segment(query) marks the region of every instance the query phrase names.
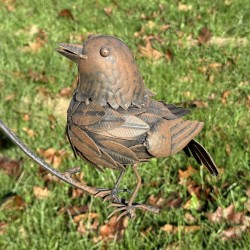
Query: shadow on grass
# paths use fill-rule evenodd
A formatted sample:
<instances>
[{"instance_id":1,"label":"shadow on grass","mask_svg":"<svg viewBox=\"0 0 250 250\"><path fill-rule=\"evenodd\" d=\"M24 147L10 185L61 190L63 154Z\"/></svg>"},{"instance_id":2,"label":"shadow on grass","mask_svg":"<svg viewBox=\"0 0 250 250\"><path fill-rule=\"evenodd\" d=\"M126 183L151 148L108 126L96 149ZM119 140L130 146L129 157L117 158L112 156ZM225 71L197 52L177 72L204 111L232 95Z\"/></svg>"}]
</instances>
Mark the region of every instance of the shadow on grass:
<instances>
[{"instance_id":1,"label":"shadow on grass","mask_svg":"<svg viewBox=\"0 0 250 250\"><path fill-rule=\"evenodd\" d=\"M0 131L0 150L3 149L8 149L16 145L4 134L4 133Z\"/></svg>"}]
</instances>

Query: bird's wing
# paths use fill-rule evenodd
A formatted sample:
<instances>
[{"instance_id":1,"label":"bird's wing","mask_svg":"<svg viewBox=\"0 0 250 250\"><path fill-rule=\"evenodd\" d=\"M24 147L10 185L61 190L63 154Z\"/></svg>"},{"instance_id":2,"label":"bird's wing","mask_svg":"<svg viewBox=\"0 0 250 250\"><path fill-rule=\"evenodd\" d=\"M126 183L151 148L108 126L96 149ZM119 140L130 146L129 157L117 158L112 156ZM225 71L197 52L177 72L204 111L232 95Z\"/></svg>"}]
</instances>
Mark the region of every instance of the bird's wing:
<instances>
[{"instance_id":1,"label":"bird's wing","mask_svg":"<svg viewBox=\"0 0 250 250\"><path fill-rule=\"evenodd\" d=\"M150 128L148 124L141 119L137 117L134 115L132 115L127 112L122 114L115 110L111 108L105 108L105 115L102 119L97 122L90 125L85 126L85 129L91 132L105 136L110 137L114 137L122 139L128 139L136 137L141 135L147 132Z\"/></svg>"},{"instance_id":2,"label":"bird's wing","mask_svg":"<svg viewBox=\"0 0 250 250\"><path fill-rule=\"evenodd\" d=\"M180 107L178 107L172 104L166 104L165 102L161 101L157 101L150 99L148 106L148 108L146 112L155 114L156 115L160 115L158 116L165 118L163 119L169 120L176 119L181 117L184 116L190 112L190 110Z\"/></svg>"}]
</instances>

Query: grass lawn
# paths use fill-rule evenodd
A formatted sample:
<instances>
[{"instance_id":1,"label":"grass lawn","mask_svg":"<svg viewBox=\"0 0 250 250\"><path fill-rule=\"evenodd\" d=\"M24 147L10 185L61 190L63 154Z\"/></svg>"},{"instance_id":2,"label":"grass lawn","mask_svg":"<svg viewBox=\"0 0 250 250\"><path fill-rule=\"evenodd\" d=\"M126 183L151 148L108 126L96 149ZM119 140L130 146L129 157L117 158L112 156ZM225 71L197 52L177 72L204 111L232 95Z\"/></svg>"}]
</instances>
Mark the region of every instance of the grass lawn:
<instances>
[{"instance_id":1,"label":"grass lawn","mask_svg":"<svg viewBox=\"0 0 250 250\"><path fill-rule=\"evenodd\" d=\"M135 0L122 1L27 1L1 0L0 5L0 118L28 145L43 158L61 170L74 166L81 166L83 174L77 177L88 184L100 187L112 186L118 173L108 170L102 175L75 157L65 136L66 110L76 82L77 69L71 62L54 51L58 42L82 43L89 34L105 34L117 36L127 43L133 52L147 86L157 94L154 98L188 107L193 111L187 118L205 121L204 129L197 138L209 151L214 158L220 171L218 178L213 177L192 159L188 159L183 153L164 159L153 160L140 166L139 170L143 179L143 184L137 198L138 202L146 202L163 208L159 216L138 211L136 219L132 221L125 219L116 224L106 218L113 209L107 209L107 204L56 180L41 170L16 147L7 141L4 135L0 134L0 249L193 249L250 249L250 169L249 165L250 125L250 82L250 4L247 0L191 1L157 1L151 2ZM126 173L122 186L134 188L135 178L131 170ZM9 169L21 169L17 174Z\"/></svg>"}]
</instances>

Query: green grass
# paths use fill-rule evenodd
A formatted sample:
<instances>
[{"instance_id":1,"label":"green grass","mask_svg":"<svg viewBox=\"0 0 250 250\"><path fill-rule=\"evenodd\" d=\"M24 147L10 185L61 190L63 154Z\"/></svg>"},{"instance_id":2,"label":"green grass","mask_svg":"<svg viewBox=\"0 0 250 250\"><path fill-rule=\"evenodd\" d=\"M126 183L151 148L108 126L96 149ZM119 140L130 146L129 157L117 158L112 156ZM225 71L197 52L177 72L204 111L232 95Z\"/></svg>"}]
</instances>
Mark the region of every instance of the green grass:
<instances>
[{"instance_id":1,"label":"green grass","mask_svg":"<svg viewBox=\"0 0 250 250\"><path fill-rule=\"evenodd\" d=\"M198 138L212 154L219 168L225 171L217 178L211 178L207 172L197 172L192 178L198 183L217 188L218 192L213 203L209 203L205 210L199 211L194 209L190 211L202 228L198 231L186 234L168 234L160 229L164 224L186 225L184 218L186 212L185 208L166 209L159 215L145 214L138 211L136 220L130 221L122 239L118 243L101 241L94 243L93 238L98 236L99 230L80 235L76 230L77 226L70 217L58 214L59 208L73 204L88 204L91 212L100 213L100 225L104 223L109 211L102 202L87 195L75 200L69 196L69 185L58 183L50 184L51 198L37 200L33 193L33 186L45 186L43 179L37 174L38 166L26 157L14 146L0 149L0 155L6 156L16 159L23 157L23 171L17 182L1 172L0 177L0 202L8 193L13 192L23 197L28 205L24 212L10 211L0 208L0 220L8 223L7 231L0 236L0 245L5 249L163 249L172 244L177 244L180 249L249 249L250 241L249 233L245 233L237 240L224 242L218 239L219 232L229 226L225 223L216 224L209 222L204 213L215 211L218 206L226 207L233 203L238 211L245 211L246 190L250 185L249 168L249 97L250 59L249 48L250 6L248 2L243 0L235 1L189 1L192 8L187 11L179 11L177 1L154 1L154 3L135 0L123 1L43 1L0 1L0 118L13 129L32 149L53 147L57 150L62 149L69 153L60 167L81 165L85 180L89 185L104 186L112 186L116 173L108 171L101 175L79 160L75 160L64 134L65 118L58 113L61 107L57 105L59 91L63 88L71 85L76 75L76 67L53 50L58 42L82 43L89 33L114 35L125 41L133 51L146 84L152 91L157 92L156 98L171 103L184 103L196 100L207 102L209 106L193 109L189 119L205 120L205 126ZM197 164L180 153L167 159L153 160L139 168L144 181L138 196L138 201L144 201L152 194L156 195L160 193L166 199L171 192L179 192L185 203L190 198L185 187L178 184L178 169L185 169L191 164L198 169ZM150 35L160 38L162 43L155 39L152 43L154 48L164 53L169 49L173 52L173 60L169 62L164 58L156 61L143 57L138 49L139 44L145 46L143 36ZM212 33L213 37L228 38L227 42L222 46L216 43L202 46L191 46L187 37L197 38L199 31L205 25ZM37 52L25 49L31 42L35 42L36 34L30 34L30 28L35 26L44 32L45 42ZM132 188L134 184L134 178L131 170L125 176L123 184ZM58 17L58 13L63 9L69 9L75 19ZM29 74L30 70L40 75L45 74L48 80L37 79ZM245 45L237 45L231 38L248 40ZM51 93L51 97L45 97L39 92L42 87ZM29 137L23 128L35 130L35 137ZM219 63L223 66L215 70L208 66L214 63ZM226 103L221 102L224 91L229 91ZM136 39L134 33L139 31L145 27L144 33ZM165 31L160 31L163 24L170 24L171 28ZM104 10L107 6L112 8L112 12L108 17ZM146 236L142 236L141 232L152 226L151 230ZM53 130L49 119L53 114L55 118ZM22 118L27 113L30 118L27 122ZM14 6L14 11L8 12L9 5ZM15 95L11 100L5 100L9 95ZM222 188L226 185L233 188L229 190ZM202 66L207 70L206 74L201 71ZM225 152L229 146L232 152ZM153 21L153 27L147 23Z\"/></svg>"}]
</instances>

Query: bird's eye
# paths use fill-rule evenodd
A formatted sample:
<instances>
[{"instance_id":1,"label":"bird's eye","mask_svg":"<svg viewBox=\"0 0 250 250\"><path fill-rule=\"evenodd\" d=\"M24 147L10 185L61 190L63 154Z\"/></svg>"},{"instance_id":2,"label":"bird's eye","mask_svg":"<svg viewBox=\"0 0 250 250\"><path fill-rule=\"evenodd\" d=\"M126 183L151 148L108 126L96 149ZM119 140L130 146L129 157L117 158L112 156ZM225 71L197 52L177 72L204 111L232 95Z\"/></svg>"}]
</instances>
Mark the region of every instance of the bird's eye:
<instances>
[{"instance_id":1,"label":"bird's eye","mask_svg":"<svg viewBox=\"0 0 250 250\"><path fill-rule=\"evenodd\" d=\"M110 55L110 49L105 47L104 47L100 49L100 52L101 56L106 57Z\"/></svg>"}]
</instances>

